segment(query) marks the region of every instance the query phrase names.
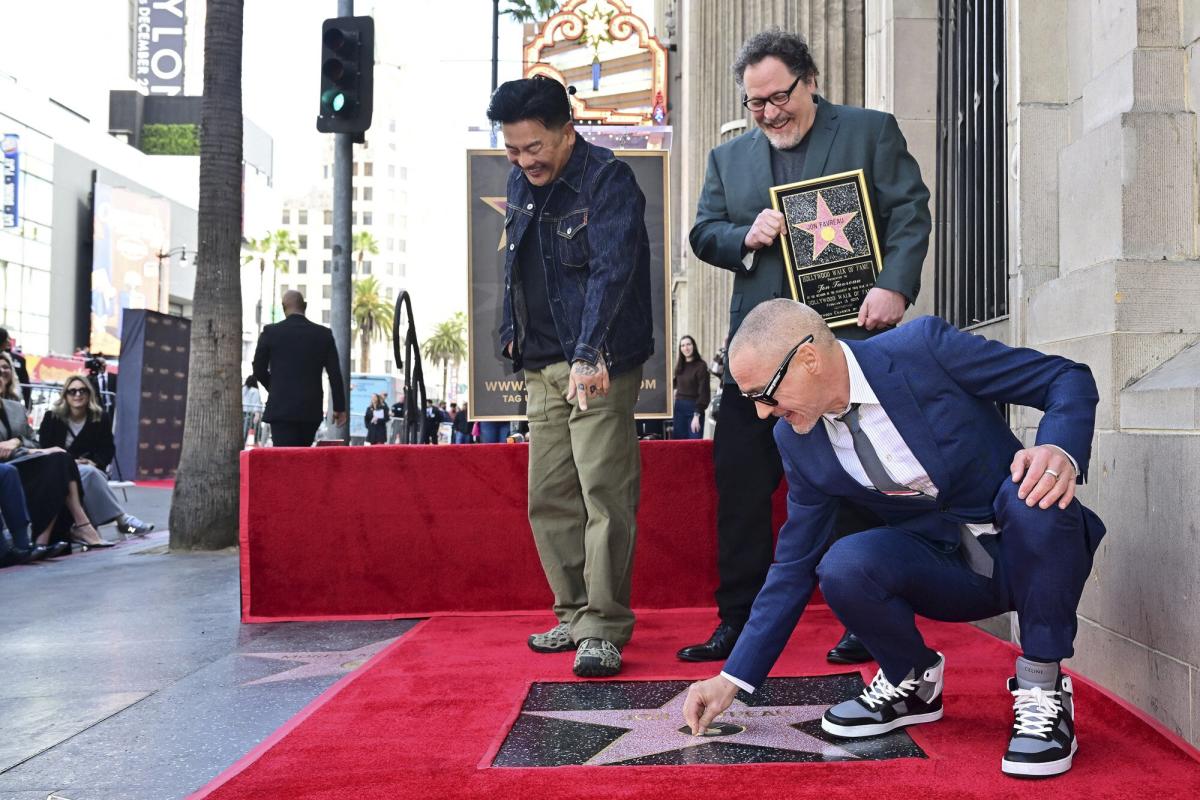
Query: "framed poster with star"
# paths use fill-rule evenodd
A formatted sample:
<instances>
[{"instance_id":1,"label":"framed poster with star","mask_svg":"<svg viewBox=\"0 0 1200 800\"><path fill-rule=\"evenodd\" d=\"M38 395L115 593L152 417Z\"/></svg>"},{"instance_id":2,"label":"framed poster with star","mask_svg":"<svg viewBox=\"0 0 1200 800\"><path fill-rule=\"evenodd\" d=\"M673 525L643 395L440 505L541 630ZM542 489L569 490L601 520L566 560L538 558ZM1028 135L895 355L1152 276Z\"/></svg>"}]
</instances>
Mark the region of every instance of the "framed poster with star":
<instances>
[{"instance_id":1,"label":"framed poster with star","mask_svg":"<svg viewBox=\"0 0 1200 800\"><path fill-rule=\"evenodd\" d=\"M527 399L523 373L511 373L509 360L501 354L498 339L505 293L504 256L509 243L507 231L512 215L506 204L506 185L512 167L502 149L473 149L467 151L468 323L468 396L471 420L489 421L525 420ZM645 220L650 248L650 280L654 353L643 366L642 384L634 414L639 419L663 419L671 416L674 347L671 342L670 243L670 179L668 150L615 149L615 155L630 166L646 199Z\"/></svg>"},{"instance_id":2,"label":"framed poster with star","mask_svg":"<svg viewBox=\"0 0 1200 800\"><path fill-rule=\"evenodd\" d=\"M788 278L793 298L817 310L832 328L855 324L861 304L883 267L874 220L864 174L861 169L770 188L772 206L785 216L783 246Z\"/></svg>"}]
</instances>

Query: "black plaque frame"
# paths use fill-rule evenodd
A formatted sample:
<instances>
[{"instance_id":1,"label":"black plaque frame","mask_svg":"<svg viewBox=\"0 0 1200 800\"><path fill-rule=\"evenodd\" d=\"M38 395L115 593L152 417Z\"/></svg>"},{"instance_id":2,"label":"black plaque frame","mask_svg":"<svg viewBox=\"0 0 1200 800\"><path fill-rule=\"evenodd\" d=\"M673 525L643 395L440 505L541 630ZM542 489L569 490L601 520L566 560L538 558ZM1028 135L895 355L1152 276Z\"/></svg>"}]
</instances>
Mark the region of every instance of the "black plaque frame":
<instances>
[{"instance_id":1,"label":"black plaque frame","mask_svg":"<svg viewBox=\"0 0 1200 800\"><path fill-rule=\"evenodd\" d=\"M859 169L770 188L772 207L784 214L785 223L782 241L789 283L793 298L816 309L832 328L856 324L859 310L867 292L873 287L883 266L875 222L863 170ZM816 234L805 231L801 226L818 223L818 198L835 218L853 214L839 226L822 226L821 230L832 231L820 253L814 254ZM850 245L850 249L832 240L839 232Z\"/></svg>"}]
</instances>

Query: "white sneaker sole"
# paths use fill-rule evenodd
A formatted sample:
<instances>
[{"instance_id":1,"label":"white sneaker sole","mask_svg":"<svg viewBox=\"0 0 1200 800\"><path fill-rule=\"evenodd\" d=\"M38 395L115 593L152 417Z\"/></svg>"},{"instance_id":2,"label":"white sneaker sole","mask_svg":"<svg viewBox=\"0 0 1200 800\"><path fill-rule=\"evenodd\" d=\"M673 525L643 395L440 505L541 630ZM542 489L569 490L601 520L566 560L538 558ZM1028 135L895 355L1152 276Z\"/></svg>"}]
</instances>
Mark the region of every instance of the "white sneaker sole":
<instances>
[{"instance_id":1,"label":"white sneaker sole","mask_svg":"<svg viewBox=\"0 0 1200 800\"><path fill-rule=\"evenodd\" d=\"M880 735L902 727L935 721L942 718L944 709L938 709L925 714L905 716L886 723L846 726L835 724L822 717L821 728L828 733L845 738L861 738Z\"/></svg>"},{"instance_id":2,"label":"white sneaker sole","mask_svg":"<svg viewBox=\"0 0 1200 800\"><path fill-rule=\"evenodd\" d=\"M1058 775L1066 772L1071 768L1073 757L1078 748L1077 740L1073 740L1070 755L1056 761L1039 763L1021 762L1013 762L1002 758L1002 772L1011 775L1038 777L1046 777Z\"/></svg>"}]
</instances>

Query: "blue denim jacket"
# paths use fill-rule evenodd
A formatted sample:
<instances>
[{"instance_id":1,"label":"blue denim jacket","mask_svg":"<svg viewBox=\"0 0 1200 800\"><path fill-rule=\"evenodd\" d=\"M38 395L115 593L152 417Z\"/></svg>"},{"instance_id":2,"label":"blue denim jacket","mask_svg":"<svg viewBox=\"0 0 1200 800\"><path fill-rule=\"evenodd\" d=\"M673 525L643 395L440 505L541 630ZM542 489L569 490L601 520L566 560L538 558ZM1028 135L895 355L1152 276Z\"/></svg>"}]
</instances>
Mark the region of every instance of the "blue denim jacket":
<instances>
[{"instance_id":1,"label":"blue denim jacket","mask_svg":"<svg viewBox=\"0 0 1200 800\"><path fill-rule=\"evenodd\" d=\"M502 324L499 334L502 352L513 341L513 370L522 368L522 348L528 316L516 257L525 234L538 236L552 314L565 359L596 364L602 357L611 376L641 365L653 352L652 316L649 271L649 242L644 220L645 199L629 166L617 159L611 150L590 144L577 135L573 151L561 175L555 180L540 214L535 218L532 190L519 168L513 167L507 186L505 292Z\"/></svg>"}]
</instances>

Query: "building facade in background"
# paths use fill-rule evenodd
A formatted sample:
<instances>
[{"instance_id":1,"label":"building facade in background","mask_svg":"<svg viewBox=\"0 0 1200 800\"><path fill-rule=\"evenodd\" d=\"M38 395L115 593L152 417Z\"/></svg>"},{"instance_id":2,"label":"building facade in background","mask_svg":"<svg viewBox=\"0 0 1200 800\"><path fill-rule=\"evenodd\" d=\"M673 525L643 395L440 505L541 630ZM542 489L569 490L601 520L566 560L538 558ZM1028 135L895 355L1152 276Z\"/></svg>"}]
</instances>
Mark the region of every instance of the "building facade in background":
<instances>
[{"instance_id":1,"label":"building facade in background","mask_svg":"<svg viewBox=\"0 0 1200 800\"><path fill-rule=\"evenodd\" d=\"M985 336L1070 357L1090 365L1101 393L1090 477L1079 494L1109 525L1079 610L1080 625L1072 667L1137 704L1194 744L1200 744L1200 617L1189 608L1200 567L1200 500L1191 488L1200 483L1200 228L1197 113L1200 108L1200 5L1169 0L1036 2L1032 0L913 0L815 0L811 2L675 0L673 14L682 33L682 119L677 118L684 215L694 214L708 149L753 124L741 109L729 68L738 46L749 35L773 23L807 36L821 73L820 92L835 102L864 105L894 113L933 194L934 234L918 300L908 316L935 313ZM684 293L685 326L707 348L724 340L729 294L729 274L699 262L689 253L677 291ZM1013 429L1032 442L1040 414L1013 408ZM1020 621L1007 614L983 627L1014 641Z\"/></svg>"}]
</instances>

